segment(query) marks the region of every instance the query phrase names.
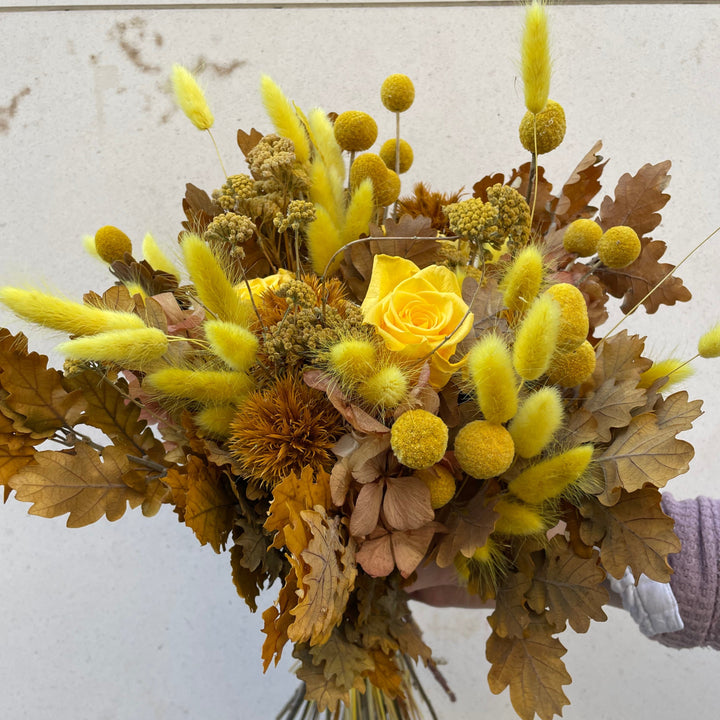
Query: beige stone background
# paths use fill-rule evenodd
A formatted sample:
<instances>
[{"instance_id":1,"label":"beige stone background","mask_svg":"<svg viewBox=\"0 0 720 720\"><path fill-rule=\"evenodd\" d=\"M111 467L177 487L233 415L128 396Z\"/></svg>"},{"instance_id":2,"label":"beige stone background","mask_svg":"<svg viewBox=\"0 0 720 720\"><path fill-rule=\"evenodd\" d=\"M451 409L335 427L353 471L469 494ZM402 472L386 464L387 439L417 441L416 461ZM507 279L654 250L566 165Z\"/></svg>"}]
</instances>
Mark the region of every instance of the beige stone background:
<instances>
[{"instance_id":1,"label":"beige stone background","mask_svg":"<svg viewBox=\"0 0 720 720\"><path fill-rule=\"evenodd\" d=\"M302 108L363 109L377 117L381 141L393 133L393 119L381 106L378 89L386 74L404 71L416 82L416 102L403 119L403 135L415 147L415 164L403 183L406 191L420 178L443 192L468 187L487 173L509 170L528 160L515 135L524 106L517 65L522 9L506 2L442 3L211 3L101 4L35 2L22 6L2 0L0 12L0 283L35 283L78 299L86 289L103 290L111 280L104 267L84 254L79 238L105 224L121 226L138 244L147 230L171 251L182 220L180 201L187 181L209 190L221 184L222 174L209 139L187 123L168 95L168 69L174 61L198 68L216 117L215 134L229 171L242 172L244 162L234 140L237 127L270 130L257 96L260 73L269 73ZM48 520L26 515L27 507L12 500L0 508L0 718L33 720L160 719L266 720L275 716L296 684L286 660L262 678L260 617L251 615L232 587L228 558L201 547L167 507L151 520L131 511L119 521L68 531L62 518ZM715 4L578 4L551 7L555 71L551 96L565 106L569 126L564 144L544 162L549 178L559 186L598 138L604 141L607 193L622 173L670 158L673 162L672 199L654 236L669 243L667 257L675 263L720 223L717 128L720 123L718 84L720 7ZM570 674L568 720L610 720L718 716L720 654L708 650L672 651L644 638L624 612L610 609L607 623L594 625L585 636L564 635ZM472 720L515 718L507 693L494 697L487 688L484 646L488 631L485 612L437 610L416 606L415 613L459 700L451 705L427 674L422 675L441 719ZM717 283L720 238L710 242L679 271L695 295L692 302L628 320L628 329L647 335L652 354L691 357L699 334L720 318ZM720 403L720 361L696 363L696 376L685 384L692 397L704 397L706 413L685 437L697 447L691 471L669 484L676 496L715 495ZM32 329L32 347L50 353L60 338ZM0 321L15 330L28 328L2 313ZM269 606L274 594L266 592L260 605Z\"/></svg>"}]
</instances>

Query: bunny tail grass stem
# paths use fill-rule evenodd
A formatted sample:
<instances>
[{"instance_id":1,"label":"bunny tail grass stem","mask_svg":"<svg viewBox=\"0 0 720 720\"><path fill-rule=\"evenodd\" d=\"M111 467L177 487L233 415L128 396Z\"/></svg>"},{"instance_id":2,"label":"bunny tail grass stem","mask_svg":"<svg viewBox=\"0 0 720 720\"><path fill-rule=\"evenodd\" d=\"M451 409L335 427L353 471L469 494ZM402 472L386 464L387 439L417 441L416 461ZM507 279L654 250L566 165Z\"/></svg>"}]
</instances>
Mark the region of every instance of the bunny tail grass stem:
<instances>
[{"instance_id":1,"label":"bunny tail grass stem","mask_svg":"<svg viewBox=\"0 0 720 720\"><path fill-rule=\"evenodd\" d=\"M639 301L602 337L596 346L596 350L606 339L630 316L666 281L673 276L677 269L681 267L689 258L720 231L719 225L698 244L676 265Z\"/></svg>"},{"instance_id":2,"label":"bunny tail grass stem","mask_svg":"<svg viewBox=\"0 0 720 720\"><path fill-rule=\"evenodd\" d=\"M211 139L216 151L217 156L221 166L222 171L226 180L227 180L228 176L220 153L219 148L213 134L208 127L207 132Z\"/></svg>"}]
</instances>

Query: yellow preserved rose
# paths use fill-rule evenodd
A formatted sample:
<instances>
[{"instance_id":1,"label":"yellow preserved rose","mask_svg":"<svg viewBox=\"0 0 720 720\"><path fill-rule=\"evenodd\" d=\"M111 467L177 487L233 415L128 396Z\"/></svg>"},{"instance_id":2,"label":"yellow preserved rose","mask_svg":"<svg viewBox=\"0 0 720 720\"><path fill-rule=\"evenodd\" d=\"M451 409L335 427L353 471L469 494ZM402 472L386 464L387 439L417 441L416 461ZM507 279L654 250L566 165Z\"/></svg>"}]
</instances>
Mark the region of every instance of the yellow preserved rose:
<instances>
[{"instance_id":1,"label":"yellow preserved rose","mask_svg":"<svg viewBox=\"0 0 720 720\"><path fill-rule=\"evenodd\" d=\"M454 273L446 267L433 265L420 269L410 260L395 256L375 255L370 283L361 308L366 323L373 324L389 349L413 360L430 356L430 384L437 389L442 388L463 362L450 362L458 343L472 330L473 317L461 296L460 284Z\"/></svg>"},{"instance_id":2,"label":"yellow preserved rose","mask_svg":"<svg viewBox=\"0 0 720 720\"><path fill-rule=\"evenodd\" d=\"M278 271L280 272L264 277L260 277L249 279L249 285L254 297L258 297L267 290L276 288L280 285L295 278L295 274L283 268ZM249 295L246 283L244 281L237 284L235 288L240 299L245 301L249 301Z\"/></svg>"}]
</instances>

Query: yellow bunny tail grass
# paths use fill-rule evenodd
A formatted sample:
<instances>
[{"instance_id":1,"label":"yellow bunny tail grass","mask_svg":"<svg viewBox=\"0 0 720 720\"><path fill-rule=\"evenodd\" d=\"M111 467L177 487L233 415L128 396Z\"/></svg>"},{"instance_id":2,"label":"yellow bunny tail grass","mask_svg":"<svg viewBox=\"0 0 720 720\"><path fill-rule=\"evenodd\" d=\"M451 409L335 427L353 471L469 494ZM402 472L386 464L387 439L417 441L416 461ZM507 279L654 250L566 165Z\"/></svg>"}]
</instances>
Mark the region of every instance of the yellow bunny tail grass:
<instances>
[{"instance_id":1,"label":"yellow bunny tail grass","mask_svg":"<svg viewBox=\"0 0 720 720\"><path fill-rule=\"evenodd\" d=\"M199 298L207 310L219 319L242 325L248 323L248 313L238 294L210 248L201 238L193 234L185 234L181 244L186 266Z\"/></svg>"},{"instance_id":2,"label":"yellow bunny tail grass","mask_svg":"<svg viewBox=\"0 0 720 720\"><path fill-rule=\"evenodd\" d=\"M346 213L341 233L341 240L343 245L358 239L363 234L367 233L369 225L375 206L373 187L371 179L364 179L353 192Z\"/></svg>"},{"instance_id":3,"label":"yellow bunny tail grass","mask_svg":"<svg viewBox=\"0 0 720 720\"><path fill-rule=\"evenodd\" d=\"M230 425L234 418L237 412L237 407L233 405L219 405L215 406L208 406L195 415L194 419L199 428L209 435L223 439L229 437L231 429Z\"/></svg>"},{"instance_id":4,"label":"yellow bunny tail grass","mask_svg":"<svg viewBox=\"0 0 720 720\"><path fill-rule=\"evenodd\" d=\"M542 285L544 273L543 254L534 246L530 246L523 249L515 258L501 283L501 287L505 306L514 314L521 315L527 310L536 298Z\"/></svg>"},{"instance_id":5,"label":"yellow bunny tail grass","mask_svg":"<svg viewBox=\"0 0 720 720\"><path fill-rule=\"evenodd\" d=\"M143 287L137 282L131 281L127 281L123 283L127 289L131 297L135 295L139 295L141 299L147 298L147 294Z\"/></svg>"},{"instance_id":6,"label":"yellow bunny tail grass","mask_svg":"<svg viewBox=\"0 0 720 720\"><path fill-rule=\"evenodd\" d=\"M160 248L151 234L147 233L143 239L142 248L143 258L151 265L153 269L162 271L173 275L176 279L180 280L180 272L174 264Z\"/></svg>"},{"instance_id":7,"label":"yellow bunny tail grass","mask_svg":"<svg viewBox=\"0 0 720 720\"><path fill-rule=\"evenodd\" d=\"M525 502L533 504L539 504L560 495L571 485L579 480L585 472L591 462L594 448L592 444L584 444L539 462L523 471L508 484L509 491Z\"/></svg>"},{"instance_id":8,"label":"yellow bunny tail grass","mask_svg":"<svg viewBox=\"0 0 720 720\"><path fill-rule=\"evenodd\" d=\"M324 207L315 205L316 217L306 228L306 242L313 270L317 275L322 276L326 271L330 272L338 266L340 260L339 256L335 258L332 265L328 268L328 263L333 256L343 245L338 227L333 221L331 216Z\"/></svg>"},{"instance_id":9,"label":"yellow bunny tail grass","mask_svg":"<svg viewBox=\"0 0 720 720\"><path fill-rule=\"evenodd\" d=\"M168 339L161 330L154 328L142 328L144 329L115 330L70 340L57 346L58 352L71 360L84 361L111 362L128 369L142 369L165 354L168 347Z\"/></svg>"},{"instance_id":10,"label":"yellow bunny tail grass","mask_svg":"<svg viewBox=\"0 0 720 720\"><path fill-rule=\"evenodd\" d=\"M553 387L544 387L529 395L509 424L508 429L513 439L516 454L524 458L530 458L540 454L547 446L561 426L564 418L564 411L563 400L559 390Z\"/></svg>"},{"instance_id":11,"label":"yellow bunny tail grass","mask_svg":"<svg viewBox=\"0 0 720 720\"><path fill-rule=\"evenodd\" d=\"M525 103L528 110L532 113L536 114L543 110L548 99L551 75L551 67L547 13L544 3L536 0L526 7L525 23L522 40L521 51L521 69L524 87Z\"/></svg>"},{"instance_id":12,"label":"yellow bunny tail grass","mask_svg":"<svg viewBox=\"0 0 720 720\"><path fill-rule=\"evenodd\" d=\"M535 380L545 373L549 366L553 355L556 349L560 322L560 309L557 303L549 296L542 296L533 303L517 331L513 348L513 363L516 371L524 380L529 381Z\"/></svg>"},{"instance_id":13,"label":"yellow bunny tail grass","mask_svg":"<svg viewBox=\"0 0 720 720\"><path fill-rule=\"evenodd\" d=\"M308 163L310 156L310 143L305 129L292 104L269 76L263 75L261 79L261 95L265 108L279 135L289 139L293 142L297 160L303 164Z\"/></svg>"},{"instance_id":14,"label":"yellow bunny tail grass","mask_svg":"<svg viewBox=\"0 0 720 720\"><path fill-rule=\"evenodd\" d=\"M720 324L715 326L701 337L698 344L698 354L704 358L712 358L720 356Z\"/></svg>"},{"instance_id":15,"label":"yellow bunny tail grass","mask_svg":"<svg viewBox=\"0 0 720 720\"><path fill-rule=\"evenodd\" d=\"M406 399L409 388L409 381L402 369L394 365L390 365L375 372L358 385L357 392L363 399L374 407L385 410L391 410L397 407L402 401Z\"/></svg>"},{"instance_id":16,"label":"yellow bunny tail grass","mask_svg":"<svg viewBox=\"0 0 720 720\"><path fill-rule=\"evenodd\" d=\"M342 155L342 151L335 138L333 125L326 113L321 108L315 108L309 113L308 122L314 144L317 151L325 165L340 178L341 185L345 175L345 164Z\"/></svg>"},{"instance_id":17,"label":"yellow bunny tail grass","mask_svg":"<svg viewBox=\"0 0 720 720\"><path fill-rule=\"evenodd\" d=\"M673 385L681 382L687 379L693 375L693 369L684 361L674 358L669 358L661 361L654 362L652 366L641 374L638 387L646 389L651 387L655 382L662 378L666 379L657 389L666 389Z\"/></svg>"},{"instance_id":18,"label":"yellow bunny tail grass","mask_svg":"<svg viewBox=\"0 0 720 720\"><path fill-rule=\"evenodd\" d=\"M20 318L48 328L65 332L74 335L89 335L112 330L140 329L146 327L141 318L133 313L107 310L55 297L37 290L26 290L10 287L2 287L0 291L0 301Z\"/></svg>"},{"instance_id":19,"label":"yellow bunny tail grass","mask_svg":"<svg viewBox=\"0 0 720 720\"><path fill-rule=\"evenodd\" d=\"M159 395L169 399L194 401L210 405L224 405L239 402L253 389L253 380L245 373L230 371L197 370L169 367L153 372L145 377L143 385Z\"/></svg>"},{"instance_id":20,"label":"yellow bunny tail grass","mask_svg":"<svg viewBox=\"0 0 720 720\"><path fill-rule=\"evenodd\" d=\"M378 360L376 348L373 343L367 340L358 340L351 339L338 342L330 347L328 353L328 364L331 372L339 377L341 381L349 385L353 385L365 379L376 369Z\"/></svg>"},{"instance_id":21,"label":"yellow bunny tail grass","mask_svg":"<svg viewBox=\"0 0 720 720\"><path fill-rule=\"evenodd\" d=\"M203 92L192 73L179 64L173 64L171 78L176 101L178 105L195 126L201 130L207 130L211 128L214 122L214 117L208 105Z\"/></svg>"},{"instance_id":22,"label":"yellow bunny tail grass","mask_svg":"<svg viewBox=\"0 0 720 720\"><path fill-rule=\"evenodd\" d=\"M491 333L486 335L473 346L467 356L467 366L479 406L486 419L492 423L505 423L517 412L517 383L509 349L503 340L497 335Z\"/></svg>"},{"instance_id":23,"label":"yellow bunny tail grass","mask_svg":"<svg viewBox=\"0 0 720 720\"><path fill-rule=\"evenodd\" d=\"M320 157L315 157L310 166L310 187L308 192L310 201L321 206L327 211L335 225L339 227L341 225L344 212L344 191L342 178L326 165Z\"/></svg>"},{"instance_id":24,"label":"yellow bunny tail grass","mask_svg":"<svg viewBox=\"0 0 720 720\"><path fill-rule=\"evenodd\" d=\"M231 368L238 371L247 371L256 361L259 342L256 336L244 327L233 323L215 320L205 321L204 328L212 352L219 357Z\"/></svg>"},{"instance_id":25,"label":"yellow bunny tail grass","mask_svg":"<svg viewBox=\"0 0 720 720\"><path fill-rule=\"evenodd\" d=\"M100 257L95 243L95 239L93 235L83 235L82 240L83 247L88 254L98 260L106 264L104 260Z\"/></svg>"},{"instance_id":26,"label":"yellow bunny tail grass","mask_svg":"<svg viewBox=\"0 0 720 720\"><path fill-rule=\"evenodd\" d=\"M501 498L494 506L494 510L500 515L496 521L494 531L502 535L517 536L526 536L541 533L548 529L549 524L539 508L534 508L523 503Z\"/></svg>"}]
</instances>

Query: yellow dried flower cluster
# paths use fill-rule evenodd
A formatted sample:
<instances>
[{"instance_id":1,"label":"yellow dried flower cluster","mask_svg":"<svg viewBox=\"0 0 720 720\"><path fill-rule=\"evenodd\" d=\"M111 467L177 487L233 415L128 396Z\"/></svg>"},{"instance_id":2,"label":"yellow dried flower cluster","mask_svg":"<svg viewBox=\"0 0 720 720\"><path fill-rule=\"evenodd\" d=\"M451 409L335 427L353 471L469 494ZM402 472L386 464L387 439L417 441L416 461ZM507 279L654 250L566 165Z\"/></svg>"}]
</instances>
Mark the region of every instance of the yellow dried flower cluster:
<instances>
[{"instance_id":1,"label":"yellow dried flower cluster","mask_svg":"<svg viewBox=\"0 0 720 720\"><path fill-rule=\"evenodd\" d=\"M474 245L480 245L484 243L489 243L498 248L504 240L498 226L498 209L490 203L483 202L481 198L471 198L445 206L443 210L447 216L450 229L455 234L466 239Z\"/></svg>"},{"instance_id":2,"label":"yellow dried flower cluster","mask_svg":"<svg viewBox=\"0 0 720 720\"><path fill-rule=\"evenodd\" d=\"M508 240L511 245L522 247L528 242L530 236L531 216L530 209L526 201L519 192L510 186L497 183L487 189L488 202L498 209L498 226L501 232Z\"/></svg>"},{"instance_id":3,"label":"yellow dried flower cluster","mask_svg":"<svg viewBox=\"0 0 720 720\"><path fill-rule=\"evenodd\" d=\"M349 179L351 188L357 188L366 178L372 181L375 203L379 206L386 206L392 204L399 196L401 185L398 175L387 167L379 155L372 153L364 153L356 157L350 169Z\"/></svg>"},{"instance_id":4,"label":"yellow dried flower cluster","mask_svg":"<svg viewBox=\"0 0 720 720\"><path fill-rule=\"evenodd\" d=\"M285 215L277 214L273 220L274 225L281 233L291 229L298 231L300 227L308 224L314 220L316 216L315 206L312 202L301 200L293 200L288 205L287 211Z\"/></svg>"},{"instance_id":5,"label":"yellow dried flower cluster","mask_svg":"<svg viewBox=\"0 0 720 720\"><path fill-rule=\"evenodd\" d=\"M264 179L277 178L281 173L292 171L297 161L293 144L290 139L281 137L276 134L270 134L263 137L247 155L247 160L252 174L256 177Z\"/></svg>"},{"instance_id":6,"label":"yellow dried flower cluster","mask_svg":"<svg viewBox=\"0 0 720 720\"><path fill-rule=\"evenodd\" d=\"M220 189L217 189L212 192L212 198L223 210L230 211L237 210L240 201L253 197L256 193L255 182L251 177L245 174L236 174L228 177Z\"/></svg>"},{"instance_id":7,"label":"yellow dried flower cluster","mask_svg":"<svg viewBox=\"0 0 720 720\"><path fill-rule=\"evenodd\" d=\"M216 216L206 229L203 237L208 241L226 242L232 245L239 245L251 239L257 229L253 221L249 217L232 212L226 212Z\"/></svg>"}]
</instances>

